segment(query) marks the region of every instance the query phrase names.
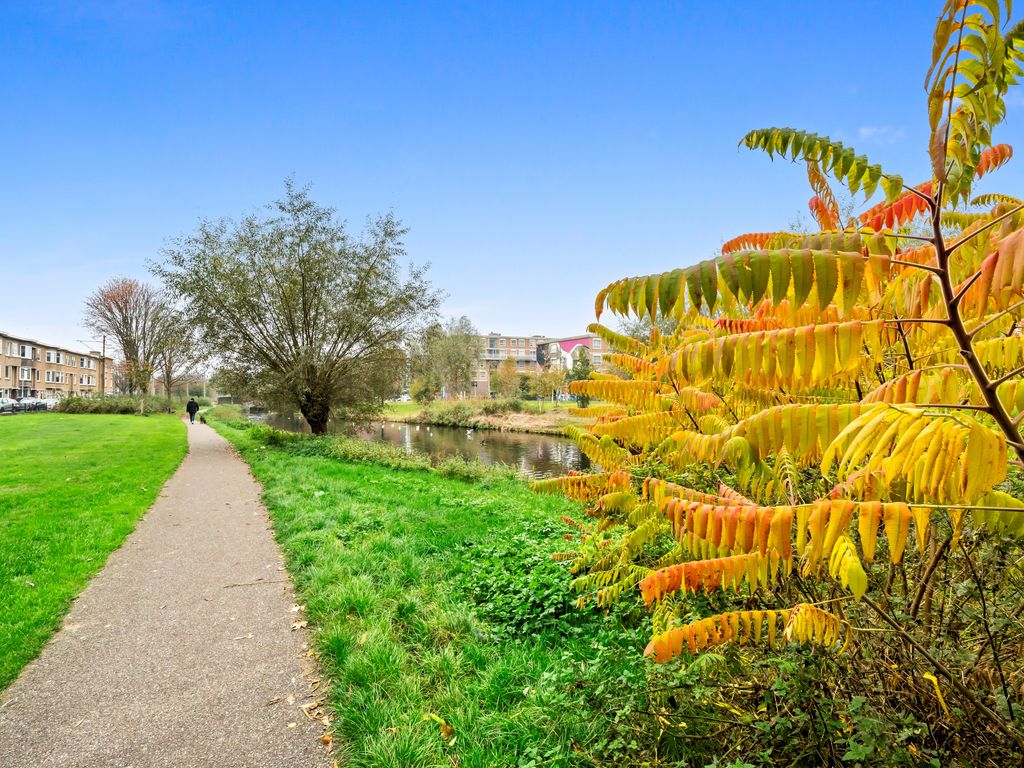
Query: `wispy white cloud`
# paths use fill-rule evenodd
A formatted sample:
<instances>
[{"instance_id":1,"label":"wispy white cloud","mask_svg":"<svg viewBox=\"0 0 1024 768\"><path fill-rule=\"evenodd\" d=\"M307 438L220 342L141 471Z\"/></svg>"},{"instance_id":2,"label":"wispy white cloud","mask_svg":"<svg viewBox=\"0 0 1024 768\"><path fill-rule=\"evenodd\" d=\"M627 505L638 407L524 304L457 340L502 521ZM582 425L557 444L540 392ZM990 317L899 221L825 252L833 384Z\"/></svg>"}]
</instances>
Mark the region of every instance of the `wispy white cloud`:
<instances>
[{"instance_id":1,"label":"wispy white cloud","mask_svg":"<svg viewBox=\"0 0 1024 768\"><path fill-rule=\"evenodd\" d=\"M889 126L862 126L857 129L857 141L864 144L893 144L905 138L905 129Z\"/></svg>"}]
</instances>

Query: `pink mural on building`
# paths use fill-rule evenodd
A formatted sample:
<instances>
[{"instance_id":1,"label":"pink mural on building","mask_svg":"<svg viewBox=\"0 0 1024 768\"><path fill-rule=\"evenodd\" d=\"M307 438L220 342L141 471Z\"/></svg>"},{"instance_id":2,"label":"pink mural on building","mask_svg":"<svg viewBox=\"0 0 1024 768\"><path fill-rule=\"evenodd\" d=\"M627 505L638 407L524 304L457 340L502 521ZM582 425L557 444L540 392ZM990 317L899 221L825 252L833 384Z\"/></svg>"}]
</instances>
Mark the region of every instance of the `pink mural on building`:
<instances>
[{"instance_id":1,"label":"pink mural on building","mask_svg":"<svg viewBox=\"0 0 1024 768\"><path fill-rule=\"evenodd\" d=\"M591 347L591 337L588 336L571 339L561 340L560 345L563 351L570 354L579 346Z\"/></svg>"}]
</instances>

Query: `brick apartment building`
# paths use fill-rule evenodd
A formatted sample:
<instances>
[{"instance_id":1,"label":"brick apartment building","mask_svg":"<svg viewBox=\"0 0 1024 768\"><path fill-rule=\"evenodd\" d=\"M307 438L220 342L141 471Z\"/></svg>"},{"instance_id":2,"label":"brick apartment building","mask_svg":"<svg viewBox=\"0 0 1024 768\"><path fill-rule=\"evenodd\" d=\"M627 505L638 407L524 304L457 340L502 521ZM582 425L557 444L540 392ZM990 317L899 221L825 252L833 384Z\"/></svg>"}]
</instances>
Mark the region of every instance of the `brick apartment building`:
<instances>
[{"instance_id":1,"label":"brick apartment building","mask_svg":"<svg viewBox=\"0 0 1024 768\"><path fill-rule=\"evenodd\" d=\"M21 398L25 397L58 398L69 395L91 396L112 391L113 360L92 352L73 351L59 346L45 344L35 340L0 332L0 397Z\"/></svg>"},{"instance_id":2,"label":"brick apartment building","mask_svg":"<svg viewBox=\"0 0 1024 768\"><path fill-rule=\"evenodd\" d=\"M489 397L491 389L490 378L504 360L509 359L513 360L519 373L539 373L542 369L537 357L537 346L543 343L545 337L539 335L527 336L508 336L498 333L493 332L480 337L481 347L481 355L472 385L470 396L484 398Z\"/></svg>"},{"instance_id":3,"label":"brick apartment building","mask_svg":"<svg viewBox=\"0 0 1024 768\"><path fill-rule=\"evenodd\" d=\"M517 372L539 374L547 367L554 366L564 370L571 368L573 357L581 348L591 359L591 363L595 370L603 371L608 368L602 357L612 350L600 338L591 334L560 338L553 338L540 335L524 336L508 336L493 332L481 337L481 355L472 385L471 397L485 398L490 396L492 374L505 359L515 360Z\"/></svg>"}]
</instances>

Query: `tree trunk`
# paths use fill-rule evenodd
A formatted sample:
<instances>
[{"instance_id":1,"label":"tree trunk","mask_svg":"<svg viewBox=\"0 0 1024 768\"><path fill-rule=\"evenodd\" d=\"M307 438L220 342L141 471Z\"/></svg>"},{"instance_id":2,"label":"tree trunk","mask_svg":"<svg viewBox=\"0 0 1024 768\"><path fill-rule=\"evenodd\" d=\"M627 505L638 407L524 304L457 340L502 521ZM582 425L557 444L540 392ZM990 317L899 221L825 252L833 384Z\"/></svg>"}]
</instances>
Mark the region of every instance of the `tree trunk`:
<instances>
[{"instance_id":1,"label":"tree trunk","mask_svg":"<svg viewBox=\"0 0 1024 768\"><path fill-rule=\"evenodd\" d=\"M307 389L301 393L299 400L299 410L309 425L313 435L321 435L326 433L330 414L330 404L327 398L320 396L311 390Z\"/></svg>"}]
</instances>

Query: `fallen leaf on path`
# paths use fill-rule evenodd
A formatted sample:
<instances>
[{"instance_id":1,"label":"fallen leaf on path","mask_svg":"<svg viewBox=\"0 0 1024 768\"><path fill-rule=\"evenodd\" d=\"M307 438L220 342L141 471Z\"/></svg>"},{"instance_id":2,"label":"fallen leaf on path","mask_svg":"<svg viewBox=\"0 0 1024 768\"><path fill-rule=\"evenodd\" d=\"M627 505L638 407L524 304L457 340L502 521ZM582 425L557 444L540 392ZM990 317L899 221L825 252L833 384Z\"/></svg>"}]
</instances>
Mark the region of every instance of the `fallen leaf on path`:
<instances>
[{"instance_id":1,"label":"fallen leaf on path","mask_svg":"<svg viewBox=\"0 0 1024 768\"><path fill-rule=\"evenodd\" d=\"M278 703L284 700L284 697L280 696L272 698L265 702L265 706L270 706Z\"/></svg>"},{"instance_id":2,"label":"fallen leaf on path","mask_svg":"<svg viewBox=\"0 0 1024 768\"><path fill-rule=\"evenodd\" d=\"M304 606L297 604L295 604L290 607L290 612L295 613L304 610Z\"/></svg>"},{"instance_id":3,"label":"fallen leaf on path","mask_svg":"<svg viewBox=\"0 0 1024 768\"><path fill-rule=\"evenodd\" d=\"M324 733L321 738L322 743L326 746L331 747L332 738L331 734L327 733Z\"/></svg>"},{"instance_id":4,"label":"fallen leaf on path","mask_svg":"<svg viewBox=\"0 0 1024 768\"><path fill-rule=\"evenodd\" d=\"M304 620L296 620L292 625L292 630L301 629L307 627L308 622Z\"/></svg>"}]
</instances>

